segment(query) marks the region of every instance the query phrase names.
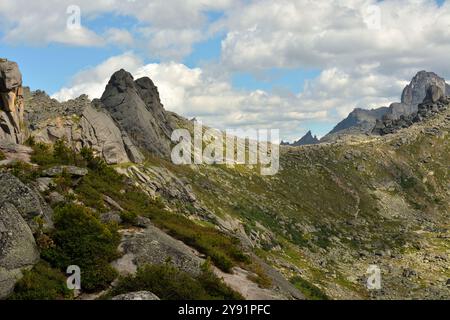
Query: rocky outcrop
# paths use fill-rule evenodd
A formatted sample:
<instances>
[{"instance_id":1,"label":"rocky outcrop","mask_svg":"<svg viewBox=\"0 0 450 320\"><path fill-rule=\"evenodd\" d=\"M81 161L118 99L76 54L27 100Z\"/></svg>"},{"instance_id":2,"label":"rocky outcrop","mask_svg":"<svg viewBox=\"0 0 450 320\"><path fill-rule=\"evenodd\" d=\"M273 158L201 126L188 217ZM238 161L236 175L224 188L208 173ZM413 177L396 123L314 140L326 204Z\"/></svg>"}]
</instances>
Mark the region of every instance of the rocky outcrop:
<instances>
[{"instance_id":1,"label":"rocky outcrop","mask_svg":"<svg viewBox=\"0 0 450 320\"><path fill-rule=\"evenodd\" d=\"M16 177L8 173L0 173L0 204L8 203L13 205L27 223L32 231L36 232L39 227L37 219L42 220L45 228L50 228L53 226L52 221L52 212L39 193L23 183Z\"/></svg>"},{"instance_id":2,"label":"rocky outcrop","mask_svg":"<svg viewBox=\"0 0 450 320\"><path fill-rule=\"evenodd\" d=\"M130 162L138 163L143 161L144 157L141 153L133 144L126 133L122 132L109 114L90 101L86 96L80 96L79 98L62 103L48 97L45 93L32 93L27 103L30 105L30 110L27 114L27 116L32 134L37 142L53 143L57 140L64 140L78 151L83 147L87 147L92 149L96 155L100 156L109 164L116 164ZM38 110L45 110L41 112Z\"/></svg>"},{"instance_id":3,"label":"rocky outcrop","mask_svg":"<svg viewBox=\"0 0 450 320\"><path fill-rule=\"evenodd\" d=\"M39 259L39 253L31 230L19 211L12 203L0 201L0 299L6 298L13 290L15 284L22 275L22 271L33 266Z\"/></svg>"},{"instance_id":4,"label":"rocky outcrop","mask_svg":"<svg viewBox=\"0 0 450 320\"><path fill-rule=\"evenodd\" d=\"M402 116L406 116L418 112L418 105L423 102L426 96L428 88L432 86L439 89L444 94L450 94L450 91L446 92L448 86L444 79L432 72L420 71L414 76L409 85L407 85L403 91L401 98L401 103L392 103L387 113L387 116L392 119L398 119Z\"/></svg>"},{"instance_id":5,"label":"rocky outcrop","mask_svg":"<svg viewBox=\"0 0 450 320\"><path fill-rule=\"evenodd\" d=\"M146 77L134 81L131 74L122 69L114 74L111 78L101 98L101 104L118 124L122 132L126 133L135 145L159 156L170 157L170 138L173 128L160 101L159 94L156 87L150 79Z\"/></svg>"},{"instance_id":6,"label":"rocky outcrop","mask_svg":"<svg viewBox=\"0 0 450 320\"><path fill-rule=\"evenodd\" d=\"M173 238L154 226L148 223L146 228L140 231L132 230L123 232L123 238L120 249L124 255L112 265L122 274L128 274L136 272L137 268L141 267L147 264L156 265L164 264L169 261L179 269L194 275L198 275L201 271L201 266L204 260L200 258L194 250L180 241Z\"/></svg>"},{"instance_id":7,"label":"rocky outcrop","mask_svg":"<svg viewBox=\"0 0 450 320\"><path fill-rule=\"evenodd\" d=\"M372 132L374 134L381 135L392 134L402 129L410 127L415 123L421 122L428 118L429 118L448 109L450 104L450 97L445 97L442 88L432 84L427 90L426 95L422 103L418 105L418 111L408 115L401 115L399 119L397 119L388 114L383 119L378 121Z\"/></svg>"},{"instance_id":8,"label":"rocky outcrop","mask_svg":"<svg viewBox=\"0 0 450 320\"><path fill-rule=\"evenodd\" d=\"M377 121L381 119L385 115L388 110L385 106L377 109L367 110L358 108L352 111L347 118L342 121L335 126L333 130L329 132L326 136L321 139L321 142L325 142L332 141L340 135L344 135L365 134L370 133L374 127Z\"/></svg>"},{"instance_id":9,"label":"rocky outcrop","mask_svg":"<svg viewBox=\"0 0 450 320\"><path fill-rule=\"evenodd\" d=\"M0 59L0 140L16 143L20 143L24 140L23 123L24 106L22 82L22 77L17 63L4 59Z\"/></svg>"},{"instance_id":10,"label":"rocky outcrop","mask_svg":"<svg viewBox=\"0 0 450 320\"><path fill-rule=\"evenodd\" d=\"M296 146L309 145L316 144L317 144L321 141L316 137L318 136L313 136L311 131L308 131L302 138L295 142L291 144L282 142L281 145Z\"/></svg>"}]
</instances>

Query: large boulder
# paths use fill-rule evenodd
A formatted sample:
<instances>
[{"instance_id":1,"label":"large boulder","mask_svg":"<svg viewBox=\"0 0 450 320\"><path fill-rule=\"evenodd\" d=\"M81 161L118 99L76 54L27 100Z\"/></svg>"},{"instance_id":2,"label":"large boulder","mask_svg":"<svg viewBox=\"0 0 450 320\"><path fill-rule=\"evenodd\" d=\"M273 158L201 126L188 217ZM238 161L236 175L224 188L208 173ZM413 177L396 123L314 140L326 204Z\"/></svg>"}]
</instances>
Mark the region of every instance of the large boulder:
<instances>
[{"instance_id":1,"label":"large boulder","mask_svg":"<svg viewBox=\"0 0 450 320\"><path fill-rule=\"evenodd\" d=\"M167 263L169 261L179 269L194 275L200 274L202 265L204 260L198 256L194 250L180 241L173 238L149 223L146 228L140 231L128 231L123 234L123 239L119 248L123 254L121 258L113 263L113 267L122 275L136 272L137 268L144 266L148 264L153 265L159 265Z\"/></svg>"},{"instance_id":2,"label":"large boulder","mask_svg":"<svg viewBox=\"0 0 450 320\"><path fill-rule=\"evenodd\" d=\"M13 290L15 284L22 275L22 271L33 266L39 259L39 253L31 230L26 221L22 218L21 214L14 205L8 202L0 201L0 299L7 297Z\"/></svg>"},{"instance_id":3,"label":"large boulder","mask_svg":"<svg viewBox=\"0 0 450 320\"><path fill-rule=\"evenodd\" d=\"M122 131L126 133L134 144L148 151L160 156L170 157L170 138L172 130L172 126L161 103L157 89L151 80L147 77L139 79L135 81L130 73L122 69L113 74L101 98L101 102L104 107L112 117L119 125Z\"/></svg>"},{"instance_id":4,"label":"large boulder","mask_svg":"<svg viewBox=\"0 0 450 320\"><path fill-rule=\"evenodd\" d=\"M52 219L52 212L39 193L23 183L16 177L8 173L0 173L0 204L8 203L13 205L27 223L33 232L37 231L39 227L37 220L42 220L44 223L44 227L49 228L53 228Z\"/></svg>"}]
</instances>

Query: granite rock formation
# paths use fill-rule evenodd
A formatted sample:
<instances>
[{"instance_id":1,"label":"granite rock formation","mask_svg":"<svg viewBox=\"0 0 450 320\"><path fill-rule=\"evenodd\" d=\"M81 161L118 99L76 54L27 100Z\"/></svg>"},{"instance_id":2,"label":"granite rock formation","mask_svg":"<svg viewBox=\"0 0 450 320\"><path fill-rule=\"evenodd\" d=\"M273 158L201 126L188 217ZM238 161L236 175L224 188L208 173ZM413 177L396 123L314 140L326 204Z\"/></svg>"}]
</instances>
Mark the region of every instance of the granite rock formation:
<instances>
[{"instance_id":1,"label":"granite rock formation","mask_svg":"<svg viewBox=\"0 0 450 320\"><path fill-rule=\"evenodd\" d=\"M24 103L23 99L22 76L17 63L4 59L0 59L0 140L6 140L15 143L20 143L24 140L23 125Z\"/></svg>"}]
</instances>

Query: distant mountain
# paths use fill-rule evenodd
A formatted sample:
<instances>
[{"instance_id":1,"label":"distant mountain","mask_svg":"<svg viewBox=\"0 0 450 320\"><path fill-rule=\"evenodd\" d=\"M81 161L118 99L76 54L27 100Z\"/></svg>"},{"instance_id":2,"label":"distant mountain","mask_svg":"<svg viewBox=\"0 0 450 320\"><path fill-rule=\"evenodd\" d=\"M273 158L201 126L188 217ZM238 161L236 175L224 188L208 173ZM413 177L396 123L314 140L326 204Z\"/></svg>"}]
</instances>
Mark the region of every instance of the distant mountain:
<instances>
[{"instance_id":1,"label":"distant mountain","mask_svg":"<svg viewBox=\"0 0 450 320\"><path fill-rule=\"evenodd\" d=\"M393 120L398 119L403 115L407 116L417 112L419 103L422 103L430 86L435 86L441 89L445 95L450 95L450 85L447 84L444 79L433 72L419 71L413 78L410 83L403 90L400 103L392 103L388 108L384 107L368 110L358 108L353 110L346 119L337 124L333 130L320 140L324 142L335 140L340 135L368 134L371 133L376 124L377 120L381 120L386 117Z\"/></svg>"},{"instance_id":2,"label":"distant mountain","mask_svg":"<svg viewBox=\"0 0 450 320\"><path fill-rule=\"evenodd\" d=\"M281 145L296 146L309 145L318 144L320 141L315 134L314 136L313 136L311 131L308 131L303 137L291 144L286 142L282 142Z\"/></svg>"},{"instance_id":3,"label":"distant mountain","mask_svg":"<svg viewBox=\"0 0 450 320\"><path fill-rule=\"evenodd\" d=\"M368 110L357 108L352 111L349 116L335 126L333 130L320 140L322 142L326 142L332 140L341 134L364 134L372 131L375 125L377 120L381 120L384 115L388 112L389 108L385 107L381 107L376 109Z\"/></svg>"}]
</instances>

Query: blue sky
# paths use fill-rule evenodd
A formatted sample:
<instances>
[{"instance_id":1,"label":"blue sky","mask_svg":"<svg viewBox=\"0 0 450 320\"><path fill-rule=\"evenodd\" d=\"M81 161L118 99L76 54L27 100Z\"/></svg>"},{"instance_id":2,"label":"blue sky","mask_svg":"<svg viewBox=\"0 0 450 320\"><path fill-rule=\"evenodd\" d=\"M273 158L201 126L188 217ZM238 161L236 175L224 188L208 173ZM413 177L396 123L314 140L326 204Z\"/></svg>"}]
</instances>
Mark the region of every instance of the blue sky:
<instances>
[{"instance_id":1,"label":"blue sky","mask_svg":"<svg viewBox=\"0 0 450 320\"><path fill-rule=\"evenodd\" d=\"M424 0L414 4L407 1L377 1L361 0L359 6L352 1L345 5L319 3L309 7L306 14L301 1L206 1L192 2L190 6L178 0L141 2L137 0L108 6L80 0L82 30L75 35L64 30L69 2L63 1L56 6L53 1L38 0L33 3L32 14L28 17L16 13L30 2L5 0L0 7L0 55L20 64L25 84L34 89L41 89L60 99L71 98L78 93L82 83L89 83L101 87L108 78L108 59L118 57L110 67L119 67L123 55L137 74L152 69L155 82L160 83L163 102L167 108L189 117L199 115L204 116L204 122L221 128L251 123L256 127L280 127L282 139L294 140L310 129L321 137L355 107L369 108L385 105L398 99L404 84L420 69L432 69L443 76L449 75L449 67L439 60L447 48L442 42L448 35L449 5L443 0ZM416 17L422 31L442 28L443 39L424 40L427 35L425 31L404 43L405 51L388 49L384 43L397 43L401 33L410 34L410 20ZM374 5L380 11L381 29L372 30L365 19L366 12L373 12ZM415 45L423 45L426 41L436 41L428 45L435 48L436 56L432 61L424 52L412 52ZM357 89L357 82L370 86L366 91ZM393 67L389 62L397 60L402 62Z\"/></svg>"}]
</instances>

